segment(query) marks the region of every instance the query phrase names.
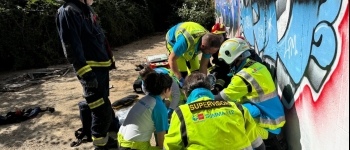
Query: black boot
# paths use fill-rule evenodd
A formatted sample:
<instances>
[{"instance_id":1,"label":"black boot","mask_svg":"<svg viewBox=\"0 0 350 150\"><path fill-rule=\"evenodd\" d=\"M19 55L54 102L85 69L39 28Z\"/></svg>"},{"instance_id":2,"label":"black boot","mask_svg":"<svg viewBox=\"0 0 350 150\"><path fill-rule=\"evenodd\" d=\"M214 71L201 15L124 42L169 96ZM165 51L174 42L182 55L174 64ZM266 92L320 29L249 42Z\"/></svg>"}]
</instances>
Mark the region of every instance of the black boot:
<instances>
[{"instance_id":1,"label":"black boot","mask_svg":"<svg viewBox=\"0 0 350 150\"><path fill-rule=\"evenodd\" d=\"M113 139L114 138L109 137L108 141L106 145L109 147L107 148L117 148L118 146L118 141Z\"/></svg>"},{"instance_id":2,"label":"black boot","mask_svg":"<svg viewBox=\"0 0 350 150\"><path fill-rule=\"evenodd\" d=\"M95 146L95 150L107 150L111 148L118 148L118 141L113 139L114 138L109 137L107 144L104 146Z\"/></svg>"}]
</instances>

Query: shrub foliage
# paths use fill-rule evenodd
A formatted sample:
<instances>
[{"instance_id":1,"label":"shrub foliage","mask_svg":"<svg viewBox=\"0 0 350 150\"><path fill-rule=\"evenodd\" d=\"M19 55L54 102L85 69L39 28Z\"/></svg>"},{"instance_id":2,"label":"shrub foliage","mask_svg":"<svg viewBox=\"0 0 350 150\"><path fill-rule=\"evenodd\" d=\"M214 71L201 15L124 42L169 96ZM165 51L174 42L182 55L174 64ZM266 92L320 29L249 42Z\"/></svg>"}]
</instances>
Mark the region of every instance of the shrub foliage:
<instances>
[{"instance_id":1,"label":"shrub foliage","mask_svg":"<svg viewBox=\"0 0 350 150\"><path fill-rule=\"evenodd\" d=\"M57 10L64 2L61 0L3 0L0 4L0 62L1 64L0 71L7 71L23 69L46 67L52 65L66 62L55 24L55 18ZM164 32L173 25L181 21L194 21L199 23L206 27L211 27L214 21L214 8L212 0L118 0L94 0L93 8L98 15L101 24L112 47L123 45L150 34L154 32Z\"/></svg>"},{"instance_id":2,"label":"shrub foliage","mask_svg":"<svg viewBox=\"0 0 350 150\"><path fill-rule=\"evenodd\" d=\"M209 29L214 25L215 21L215 7L214 0L184 0L184 2L180 8L178 10L178 16L181 17L182 21L191 21L196 22L200 24L206 28Z\"/></svg>"}]
</instances>

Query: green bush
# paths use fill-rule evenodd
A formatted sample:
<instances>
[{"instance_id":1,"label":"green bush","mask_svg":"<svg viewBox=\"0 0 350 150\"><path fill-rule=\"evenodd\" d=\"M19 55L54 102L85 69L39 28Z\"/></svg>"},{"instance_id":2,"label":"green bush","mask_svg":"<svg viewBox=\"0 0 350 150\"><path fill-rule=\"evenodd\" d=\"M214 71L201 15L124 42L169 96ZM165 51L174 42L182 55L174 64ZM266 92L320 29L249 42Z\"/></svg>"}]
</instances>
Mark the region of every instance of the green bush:
<instances>
[{"instance_id":1,"label":"green bush","mask_svg":"<svg viewBox=\"0 0 350 150\"><path fill-rule=\"evenodd\" d=\"M4 71L25 69L46 67L50 65L58 64L63 62L67 62L64 56L61 43L56 29L55 20L57 9L63 4L63 0L1 0L0 7L0 62L1 64L0 71ZM155 32L164 32L173 25L181 21L182 17L178 16L177 11L178 7L182 6L183 0L94 0L93 8L98 15L100 23L112 47L123 45L133 41L141 37L149 35Z\"/></svg>"},{"instance_id":2,"label":"green bush","mask_svg":"<svg viewBox=\"0 0 350 150\"><path fill-rule=\"evenodd\" d=\"M54 15L57 9L58 3L49 0L43 1L37 1L9 0L4 2L0 6L0 34L3 36L0 36L0 60L1 66L0 71L9 70L13 70L44 67L58 61L60 57L57 51L61 45L57 43L57 31L54 22Z\"/></svg>"},{"instance_id":3,"label":"green bush","mask_svg":"<svg viewBox=\"0 0 350 150\"><path fill-rule=\"evenodd\" d=\"M176 11L178 8L182 6L183 1L181 0L147 0L148 6L148 8L151 14L151 18L152 18L155 30L155 31L160 32L165 32L169 29L174 25L180 22L181 22L181 18L178 15Z\"/></svg>"},{"instance_id":4,"label":"green bush","mask_svg":"<svg viewBox=\"0 0 350 150\"><path fill-rule=\"evenodd\" d=\"M154 32L163 32L176 22L179 22L179 18L173 19L168 17L175 14L172 10L173 2L170 0L135 0L131 1L125 0L101 0L97 1L95 0L96 4L93 4L93 8L98 14L100 19L101 25L105 31L107 37L112 46L118 46L126 44L136 40L141 37L147 36Z\"/></svg>"},{"instance_id":5,"label":"green bush","mask_svg":"<svg viewBox=\"0 0 350 150\"><path fill-rule=\"evenodd\" d=\"M105 33L109 40L111 46L122 45L126 44L154 31L153 25L146 7L142 5L135 3L127 1L108 1L100 1L96 2L93 6L94 9L97 13L100 19L100 23L105 32Z\"/></svg>"},{"instance_id":6,"label":"green bush","mask_svg":"<svg viewBox=\"0 0 350 150\"><path fill-rule=\"evenodd\" d=\"M191 21L196 22L200 24L204 27L208 29L211 29L215 22L215 7L214 0L184 0L182 7L179 8L177 12L179 17L181 17L182 21Z\"/></svg>"}]
</instances>

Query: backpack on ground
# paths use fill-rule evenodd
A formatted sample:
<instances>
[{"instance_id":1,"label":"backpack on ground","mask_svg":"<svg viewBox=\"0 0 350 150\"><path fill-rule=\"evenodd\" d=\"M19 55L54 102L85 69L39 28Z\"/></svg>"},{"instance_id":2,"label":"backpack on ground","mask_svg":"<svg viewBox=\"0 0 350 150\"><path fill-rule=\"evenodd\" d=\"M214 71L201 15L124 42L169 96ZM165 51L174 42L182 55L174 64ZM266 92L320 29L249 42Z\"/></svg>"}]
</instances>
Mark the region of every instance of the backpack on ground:
<instances>
[{"instance_id":1,"label":"backpack on ground","mask_svg":"<svg viewBox=\"0 0 350 150\"><path fill-rule=\"evenodd\" d=\"M132 103L133 105L135 101L139 99L137 98L140 96L136 95L129 95L127 96L126 96L122 98L117 100L111 104L112 108L115 110L116 110L128 107L132 105Z\"/></svg>"},{"instance_id":2,"label":"backpack on ground","mask_svg":"<svg viewBox=\"0 0 350 150\"><path fill-rule=\"evenodd\" d=\"M138 78L134 81L133 86L134 91L137 93L143 93L142 88L142 80L140 76L138 76Z\"/></svg>"}]
</instances>

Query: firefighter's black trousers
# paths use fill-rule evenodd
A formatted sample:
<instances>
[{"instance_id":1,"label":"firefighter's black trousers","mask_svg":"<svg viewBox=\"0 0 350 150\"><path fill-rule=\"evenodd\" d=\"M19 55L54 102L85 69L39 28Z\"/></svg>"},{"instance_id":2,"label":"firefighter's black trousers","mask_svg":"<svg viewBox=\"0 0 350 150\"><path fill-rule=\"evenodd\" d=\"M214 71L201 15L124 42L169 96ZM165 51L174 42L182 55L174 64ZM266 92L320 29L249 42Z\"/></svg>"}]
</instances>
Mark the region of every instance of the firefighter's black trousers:
<instances>
[{"instance_id":1,"label":"firefighter's black trousers","mask_svg":"<svg viewBox=\"0 0 350 150\"><path fill-rule=\"evenodd\" d=\"M97 70L99 71L94 71L96 78L98 82L98 88L89 88L85 87L85 81L81 79L79 79L83 87L84 96L91 110L92 123L91 126L91 132L92 136L97 138L102 137L106 137L107 133L107 132L112 131L118 132L115 116L114 112L111 106L111 103L108 97L109 95L109 71L107 70ZM98 107L90 107L94 105Z\"/></svg>"}]
</instances>

